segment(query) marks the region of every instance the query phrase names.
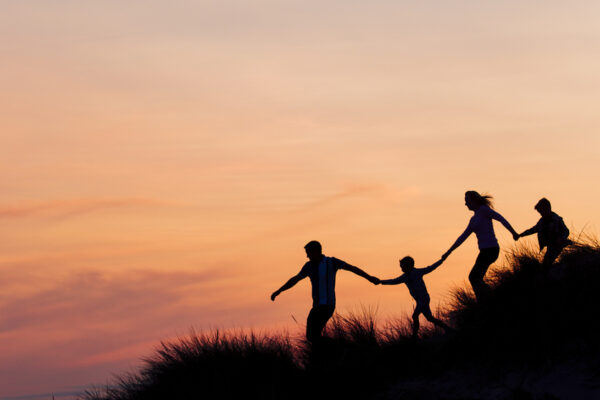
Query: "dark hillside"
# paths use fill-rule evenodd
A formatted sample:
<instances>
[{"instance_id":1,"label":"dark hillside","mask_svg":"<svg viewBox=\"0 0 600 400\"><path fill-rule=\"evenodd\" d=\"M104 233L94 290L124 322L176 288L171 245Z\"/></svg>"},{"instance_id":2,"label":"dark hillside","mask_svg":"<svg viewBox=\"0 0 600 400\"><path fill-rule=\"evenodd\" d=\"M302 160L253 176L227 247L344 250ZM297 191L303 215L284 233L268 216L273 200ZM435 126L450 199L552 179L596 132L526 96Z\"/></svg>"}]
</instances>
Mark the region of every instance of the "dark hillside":
<instances>
[{"instance_id":1,"label":"dark hillside","mask_svg":"<svg viewBox=\"0 0 600 400\"><path fill-rule=\"evenodd\" d=\"M210 399L298 399L302 398L395 399L590 399L600 398L600 249L597 242L589 239L586 244L572 245L554 266L544 271L537 254L522 248L516 251L505 265L488 274L488 282L493 284L493 294L482 303L476 303L471 293L462 289L454 291L453 301L442 314L457 331L448 335L436 330L425 330L418 341L411 340L409 320L389 321L379 327L370 311L358 315L336 316L329 326L325 344L313 348L301 341L292 341L286 337L260 337L250 334L194 334L174 342L164 343L146 362L140 372L116 379L109 387L90 390L82 400Z\"/></svg>"}]
</instances>

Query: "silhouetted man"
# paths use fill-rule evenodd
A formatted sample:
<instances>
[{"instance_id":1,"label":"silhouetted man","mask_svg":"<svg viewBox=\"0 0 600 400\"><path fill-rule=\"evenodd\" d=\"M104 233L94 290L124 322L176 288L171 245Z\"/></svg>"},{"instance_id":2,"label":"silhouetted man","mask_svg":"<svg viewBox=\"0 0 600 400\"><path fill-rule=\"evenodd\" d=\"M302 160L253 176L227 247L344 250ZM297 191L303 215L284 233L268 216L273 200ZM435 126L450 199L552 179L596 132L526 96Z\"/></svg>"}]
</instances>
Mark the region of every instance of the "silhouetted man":
<instances>
[{"instance_id":1,"label":"silhouetted man","mask_svg":"<svg viewBox=\"0 0 600 400\"><path fill-rule=\"evenodd\" d=\"M546 246L546 252L544 256L543 263L544 267L550 267L565 247L573 242L568 239L569 231L561 217L552 211L551 205L548 199L543 198L538 201L534 208L542 216L536 225L520 234L520 237L531 235L537 233L540 250L541 252Z\"/></svg>"},{"instance_id":2,"label":"silhouetted man","mask_svg":"<svg viewBox=\"0 0 600 400\"><path fill-rule=\"evenodd\" d=\"M379 283L379 279L369 275L359 268L348 264L343 261L333 257L328 257L322 254L322 249L321 244L317 241L312 241L304 246L309 261L302 268L299 273L291 278L280 288L271 295L272 302L282 292L291 288L304 278L309 277L312 285L312 292L313 306L307 318L306 335L307 340L313 343L321 338L322 331L328 321L334 313L336 301L335 294L335 280L337 271L341 269L352 272L368 280L374 284Z\"/></svg>"}]
</instances>

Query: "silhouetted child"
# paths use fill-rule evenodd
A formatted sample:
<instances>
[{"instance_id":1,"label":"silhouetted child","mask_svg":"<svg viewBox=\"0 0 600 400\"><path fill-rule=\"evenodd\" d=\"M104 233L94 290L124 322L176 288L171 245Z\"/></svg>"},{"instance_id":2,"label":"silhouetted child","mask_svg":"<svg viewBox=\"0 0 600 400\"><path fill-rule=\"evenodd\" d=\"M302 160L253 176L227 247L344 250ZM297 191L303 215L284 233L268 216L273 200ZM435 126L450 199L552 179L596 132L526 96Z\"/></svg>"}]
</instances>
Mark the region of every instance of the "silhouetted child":
<instances>
[{"instance_id":1,"label":"silhouetted child","mask_svg":"<svg viewBox=\"0 0 600 400\"><path fill-rule=\"evenodd\" d=\"M547 198L543 198L538 201L534 208L542 216L535 226L521 233L520 237L531 235L537 233L540 251L547 247L542 264L546 267L551 266L555 260L566 246L572 243L568 238L569 234L569 230L561 217L552 211L550 202Z\"/></svg>"},{"instance_id":2,"label":"silhouetted child","mask_svg":"<svg viewBox=\"0 0 600 400\"><path fill-rule=\"evenodd\" d=\"M431 272L444 262L440 260L433 264L425 268L414 268L414 258L407 256L400 260L400 267L404 273L396 279L380 280L381 284L388 285L395 285L405 283L408 288L411 295L416 301L416 306L412 316L413 320L413 338L417 338L419 327L419 315L423 314L427 320L440 327L444 328L447 332L453 330L448 325L433 316L430 307L430 297L427 291L423 278L424 275Z\"/></svg>"}]
</instances>

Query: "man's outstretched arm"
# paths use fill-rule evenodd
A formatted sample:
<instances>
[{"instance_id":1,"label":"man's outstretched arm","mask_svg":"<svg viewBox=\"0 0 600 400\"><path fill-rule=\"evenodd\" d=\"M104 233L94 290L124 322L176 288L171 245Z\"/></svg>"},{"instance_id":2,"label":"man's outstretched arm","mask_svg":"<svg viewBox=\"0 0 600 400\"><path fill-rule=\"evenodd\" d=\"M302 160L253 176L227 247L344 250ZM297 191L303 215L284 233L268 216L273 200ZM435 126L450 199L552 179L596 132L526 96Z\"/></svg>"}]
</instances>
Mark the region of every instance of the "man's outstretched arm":
<instances>
[{"instance_id":1,"label":"man's outstretched arm","mask_svg":"<svg viewBox=\"0 0 600 400\"><path fill-rule=\"evenodd\" d=\"M345 263L341 263L343 264L338 268L343 269L352 272L357 275L362 277L374 284L376 284L376 285L380 283L379 279L366 273L366 272L359 268Z\"/></svg>"},{"instance_id":2,"label":"man's outstretched arm","mask_svg":"<svg viewBox=\"0 0 600 400\"><path fill-rule=\"evenodd\" d=\"M287 281L283 286L274 292L273 292L271 296L271 300L274 301L277 296L282 292L291 288L304 278L304 276L298 275L294 276Z\"/></svg>"}]
</instances>

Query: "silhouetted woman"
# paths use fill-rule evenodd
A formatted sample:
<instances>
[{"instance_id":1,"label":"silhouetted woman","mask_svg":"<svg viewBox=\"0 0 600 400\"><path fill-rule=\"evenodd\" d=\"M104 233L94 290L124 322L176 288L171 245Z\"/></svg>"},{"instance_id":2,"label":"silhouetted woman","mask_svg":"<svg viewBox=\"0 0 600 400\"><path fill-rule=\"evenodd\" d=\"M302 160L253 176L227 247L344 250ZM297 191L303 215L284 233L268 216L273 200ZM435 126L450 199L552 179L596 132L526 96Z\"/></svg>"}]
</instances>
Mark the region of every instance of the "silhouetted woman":
<instances>
[{"instance_id":1,"label":"silhouetted woman","mask_svg":"<svg viewBox=\"0 0 600 400\"><path fill-rule=\"evenodd\" d=\"M469 275L469 279L478 302L490 291L489 287L485 284L483 279L489 267L499 257L499 246L494 231L492 221L494 219L500 222L512 233L515 240L518 240L519 236L506 219L492 209L492 196L486 195L481 195L475 191L467 191L465 194L465 204L469 210L474 211L474 214L465 230L450 248L441 258L445 260L450 254L454 250L460 246L469 236L473 232L476 234L480 251L475 263Z\"/></svg>"}]
</instances>

